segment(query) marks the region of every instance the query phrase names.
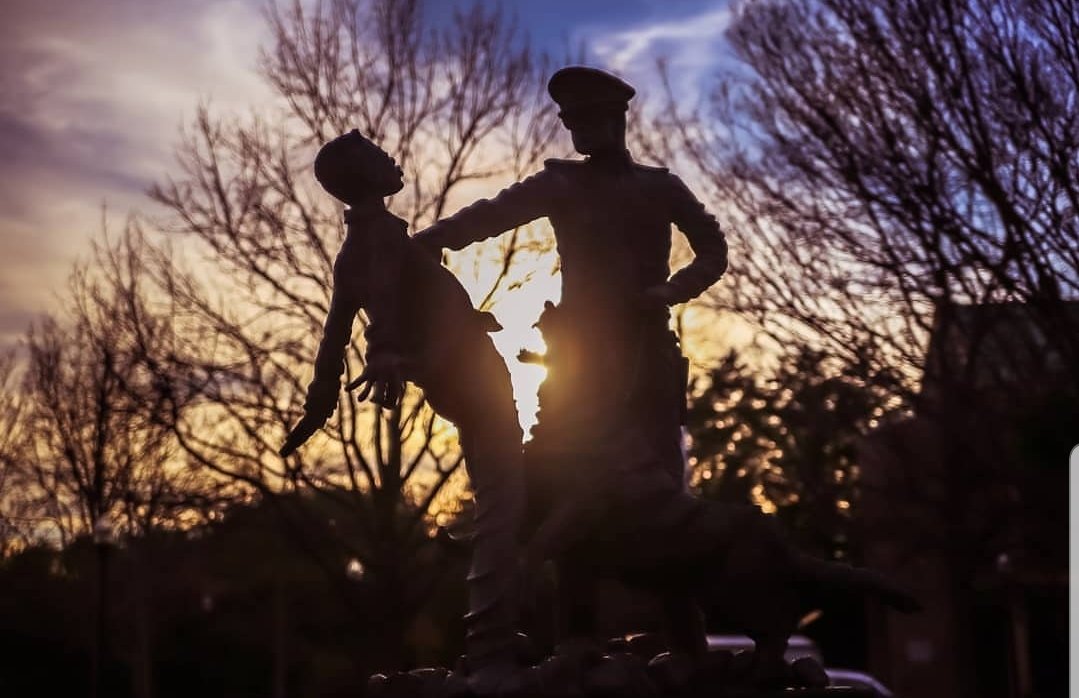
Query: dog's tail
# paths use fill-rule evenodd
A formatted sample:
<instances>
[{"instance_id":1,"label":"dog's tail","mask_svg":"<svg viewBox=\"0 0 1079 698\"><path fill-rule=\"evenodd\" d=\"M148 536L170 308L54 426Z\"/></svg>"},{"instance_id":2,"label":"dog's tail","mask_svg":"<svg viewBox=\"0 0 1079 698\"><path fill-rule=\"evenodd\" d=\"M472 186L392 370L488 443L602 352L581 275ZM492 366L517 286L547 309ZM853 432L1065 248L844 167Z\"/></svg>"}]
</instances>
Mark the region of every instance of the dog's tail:
<instances>
[{"instance_id":1,"label":"dog's tail","mask_svg":"<svg viewBox=\"0 0 1079 698\"><path fill-rule=\"evenodd\" d=\"M845 590L873 595L878 598L886 605L905 613L909 613L921 610L921 604L913 595L878 572L869 569L856 567L846 564L827 561L796 552L795 568L798 576L810 586L823 591L841 591Z\"/></svg>"}]
</instances>

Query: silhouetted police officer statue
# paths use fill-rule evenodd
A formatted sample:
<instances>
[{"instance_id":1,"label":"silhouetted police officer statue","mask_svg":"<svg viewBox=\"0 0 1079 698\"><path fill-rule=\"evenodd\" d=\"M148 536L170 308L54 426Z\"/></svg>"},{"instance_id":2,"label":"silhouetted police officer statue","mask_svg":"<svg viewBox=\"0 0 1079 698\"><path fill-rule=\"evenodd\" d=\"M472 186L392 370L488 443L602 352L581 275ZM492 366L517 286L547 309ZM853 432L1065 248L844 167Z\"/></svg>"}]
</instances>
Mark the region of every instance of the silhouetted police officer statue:
<instances>
[{"instance_id":1,"label":"silhouetted police officer statue","mask_svg":"<svg viewBox=\"0 0 1079 698\"><path fill-rule=\"evenodd\" d=\"M547 160L542 171L423 230L414 238L433 252L458 249L545 216L553 226L561 262L562 292L560 305L547 307L539 323L548 347L545 363L549 373L539 392L540 410L532 441L525 446L529 501L536 512L547 512L570 492L587 492L610 480L611 470L665 472L681 487L683 475L680 426L685 400L684 364L675 336L669 331L669 306L695 298L720 278L727 266L727 242L716 221L680 179L665 168L641 165L633 160L625 147L626 111L635 90L619 78L594 68L574 66L558 70L549 81L548 91L561 109L559 114L583 160ZM686 236L695 256L689 265L670 276L671 223Z\"/></svg>"},{"instance_id":2,"label":"silhouetted police officer statue","mask_svg":"<svg viewBox=\"0 0 1079 698\"><path fill-rule=\"evenodd\" d=\"M324 145L315 159L315 176L328 192L351 207L344 213L348 232L334 265L334 289L305 405L305 416L289 435L281 455L288 455L326 422L337 406L345 353L356 314L362 309L368 314L366 368L349 389L361 388L360 400L370 396L387 408L397 404L405 379L418 384L437 413L456 424L475 497L475 531L469 585L466 649L471 669L470 683L476 694L495 694L517 672L512 646L516 628L517 542L524 504L521 444L522 438L508 370L486 332L500 328L491 315L477 312L457 279L407 236L405 222L387 211L382 198L402 189L401 171L387 154L355 130Z\"/></svg>"}]
</instances>

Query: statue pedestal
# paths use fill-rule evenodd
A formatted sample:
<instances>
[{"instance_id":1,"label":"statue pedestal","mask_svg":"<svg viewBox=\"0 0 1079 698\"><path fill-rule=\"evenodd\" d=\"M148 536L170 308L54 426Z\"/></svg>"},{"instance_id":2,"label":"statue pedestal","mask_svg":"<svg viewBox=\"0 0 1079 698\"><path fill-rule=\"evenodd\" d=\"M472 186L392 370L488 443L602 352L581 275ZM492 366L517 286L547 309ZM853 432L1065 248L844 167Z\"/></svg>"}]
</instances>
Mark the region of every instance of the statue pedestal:
<instances>
[{"instance_id":1,"label":"statue pedestal","mask_svg":"<svg viewBox=\"0 0 1079 698\"><path fill-rule=\"evenodd\" d=\"M703 662L694 663L684 656L663 652L648 659L630 652L603 652L598 647L580 646L510 672L496 690L478 690L472 686L464 662L455 672L441 667L372 676L365 698L543 698L879 698L871 689L828 686L828 677L816 661L808 657L801 658L786 667L784 675L773 682L786 687L762 688L754 685L752 652L712 651Z\"/></svg>"}]
</instances>

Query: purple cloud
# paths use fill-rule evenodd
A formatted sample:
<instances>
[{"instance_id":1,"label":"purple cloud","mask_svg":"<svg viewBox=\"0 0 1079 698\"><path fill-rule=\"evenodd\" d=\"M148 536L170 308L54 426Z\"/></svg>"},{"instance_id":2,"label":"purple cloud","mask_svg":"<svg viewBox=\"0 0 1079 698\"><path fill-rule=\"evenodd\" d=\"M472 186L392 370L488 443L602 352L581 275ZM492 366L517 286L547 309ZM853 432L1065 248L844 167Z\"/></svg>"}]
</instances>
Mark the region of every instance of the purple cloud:
<instances>
[{"instance_id":1,"label":"purple cloud","mask_svg":"<svg viewBox=\"0 0 1079 698\"><path fill-rule=\"evenodd\" d=\"M180 127L201 101L209 100L217 110L240 113L273 107L273 96L257 72L258 52L269 36L262 13L266 0L91 0L52 1L6 0L0 31L0 153L0 274L0 344L7 343L24 319L53 306L74 259L88 251L89 242L100 229L103 205L118 222L132 208L154 213L144 193L148 185L169 173ZM723 0L600 0L594 3L552 0L553 5L506 1L507 10L518 15L521 27L558 53L566 41L591 43L594 55L645 87L642 70L659 50L676 49L676 67L708 61L714 22L706 33L691 30L727 4ZM433 2L431 19L438 24L447 6Z\"/></svg>"},{"instance_id":2,"label":"purple cloud","mask_svg":"<svg viewBox=\"0 0 1079 698\"><path fill-rule=\"evenodd\" d=\"M169 170L179 127L202 99L234 111L269 104L270 94L256 73L259 46L266 34L260 0L188 0L181 4L164 0L81 0L60 5L32 0L7 0L0 30L0 153L0 182L0 278L4 279L0 344L21 320L51 306L73 260L88 249L88 242L100 228L101 206L107 202L114 214L149 205L143 191Z\"/></svg>"}]
</instances>

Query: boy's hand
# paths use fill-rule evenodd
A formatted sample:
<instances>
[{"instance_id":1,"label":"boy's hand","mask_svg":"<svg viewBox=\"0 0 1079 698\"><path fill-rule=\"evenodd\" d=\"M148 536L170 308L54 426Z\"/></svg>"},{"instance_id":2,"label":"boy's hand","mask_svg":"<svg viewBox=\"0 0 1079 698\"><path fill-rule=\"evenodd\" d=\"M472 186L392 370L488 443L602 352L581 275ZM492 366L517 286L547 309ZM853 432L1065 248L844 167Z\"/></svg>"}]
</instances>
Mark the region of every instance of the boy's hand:
<instances>
[{"instance_id":1,"label":"boy's hand","mask_svg":"<svg viewBox=\"0 0 1079 698\"><path fill-rule=\"evenodd\" d=\"M304 406L305 417L309 417L314 421L324 424L336 409L340 390L340 381L335 379L331 380L316 380L308 386L307 395Z\"/></svg>"},{"instance_id":2,"label":"boy's hand","mask_svg":"<svg viewBox=\"0 0 1079 698\"><path fill-rule=\"evenodd\" d=\"M289 433L279 453L283 457L288 456L309 439L317 430L323 426L336 409L338 397L340 390L340 382L336 380L315 380L308 386L307 395L304 406L304 415L300 421Z\"/></svg>"},{"instance_id":3,"label":"boy's hand","mask_svg":"<svg viewBox=\"0 0 1079 698\"><path fill-rule=\"evenodd\" d=\"M350 391L362 388L356 399L361 402L371 397L372 401L386 409L393 409L398 403L403 393L405 380L404 373L410 364L400 355L389 353L368 356L368 362L362 373L345 388Z\"/></svg>"}]
</instances>

